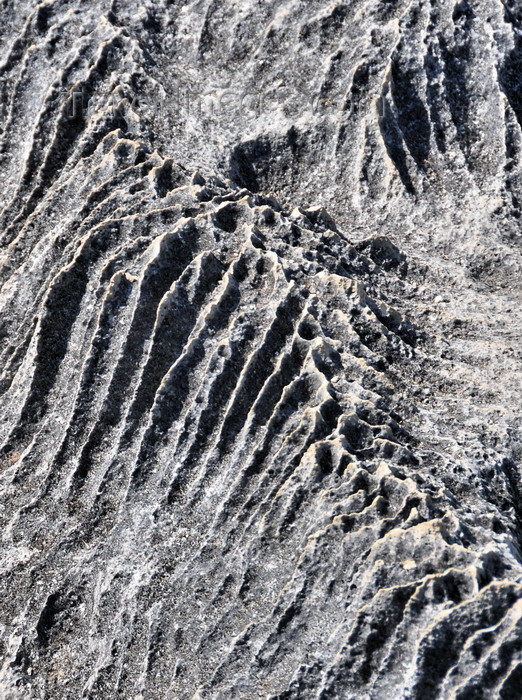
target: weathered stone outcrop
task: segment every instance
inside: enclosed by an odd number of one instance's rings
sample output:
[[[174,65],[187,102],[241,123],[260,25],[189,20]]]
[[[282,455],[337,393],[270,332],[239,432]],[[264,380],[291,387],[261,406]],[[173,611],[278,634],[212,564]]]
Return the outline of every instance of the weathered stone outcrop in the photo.
[[[47,0],[41,3],[4,0],[0,4],[0,409],[0,561],[0,697],[9,700],[112,699],[237,700],[519,698],[522,692],[522,555],[520,281],[522,15],[516,1],[409,2],[181,1],[145,2]]]

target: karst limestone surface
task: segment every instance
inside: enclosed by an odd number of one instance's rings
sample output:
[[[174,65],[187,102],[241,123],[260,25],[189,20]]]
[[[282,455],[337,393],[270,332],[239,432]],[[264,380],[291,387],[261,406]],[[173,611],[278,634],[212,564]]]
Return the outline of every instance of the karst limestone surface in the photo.
[[[0,699],[19,700],[518,700],[522,697],[522,259],[522,7],[517,0],[320,0],[0,0]]]

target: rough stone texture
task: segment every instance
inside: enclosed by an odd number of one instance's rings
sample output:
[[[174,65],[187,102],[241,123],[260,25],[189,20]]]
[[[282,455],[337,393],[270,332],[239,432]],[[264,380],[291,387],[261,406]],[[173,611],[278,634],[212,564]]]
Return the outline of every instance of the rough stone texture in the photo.
[[[522,14],[517,0],[424,1],[172,0],[154,1],[0,0],[0,341],[0,496],[1,500],[0,691],[1,700],[164,700],[519,699],[522,695],[521,281],[522,141]]]

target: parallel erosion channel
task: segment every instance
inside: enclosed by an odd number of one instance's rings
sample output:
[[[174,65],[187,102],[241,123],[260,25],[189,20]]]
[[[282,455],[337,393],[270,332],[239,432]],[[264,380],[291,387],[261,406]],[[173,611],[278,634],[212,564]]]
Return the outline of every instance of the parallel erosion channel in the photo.
[[[520,700],[522,696],[522,231],[522,8],[516,0],[16,0],[0,0],[0,700]]]

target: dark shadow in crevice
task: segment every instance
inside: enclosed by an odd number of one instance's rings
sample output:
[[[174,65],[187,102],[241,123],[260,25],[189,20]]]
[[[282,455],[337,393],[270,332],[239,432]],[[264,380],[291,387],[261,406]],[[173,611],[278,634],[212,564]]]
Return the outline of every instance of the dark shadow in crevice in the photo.
[[[405,188],[409,194],[415,194],[415,189],[407,166],[406,153],[404,147],[403,137],[396,120],[387,101],[384,98],[381,102],[382,115],[380,121],[380,130],[389,156],[397,169],[398,173]]]

